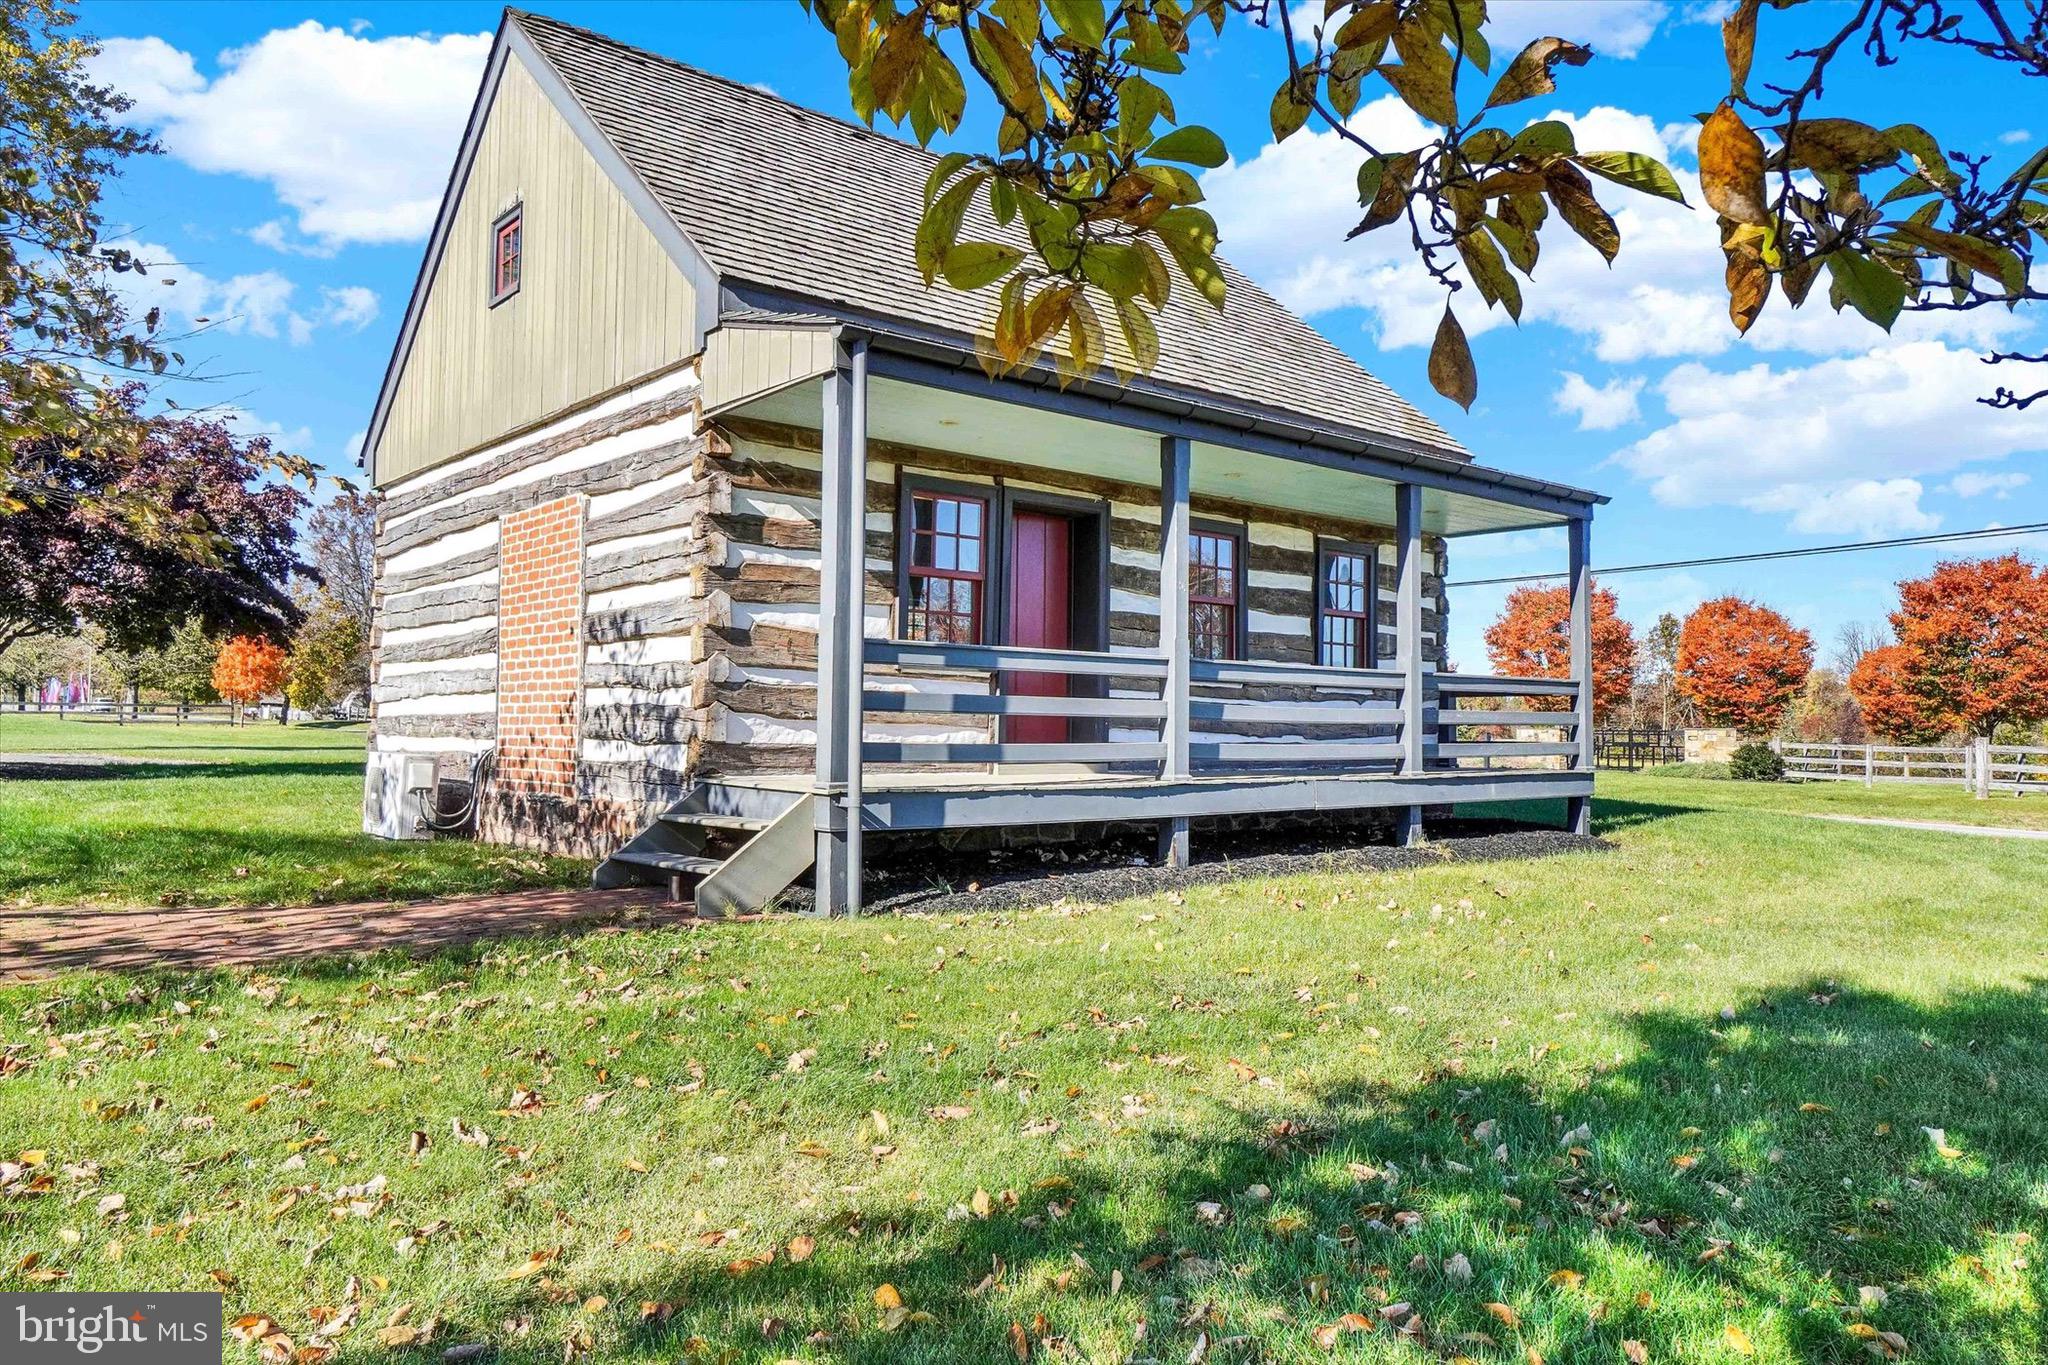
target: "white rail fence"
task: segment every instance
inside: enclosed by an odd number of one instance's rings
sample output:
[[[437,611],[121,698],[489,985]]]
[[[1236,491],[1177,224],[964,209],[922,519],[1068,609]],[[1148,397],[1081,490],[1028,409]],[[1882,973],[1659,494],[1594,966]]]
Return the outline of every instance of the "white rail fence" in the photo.
[[[1994,791],[2015,793],[2048,792],[2048,747],[1996,745],[1980,739],[1966,745],[1946,746],[1858,745],[1773,741],[1785,762],[1787,778],[1808,781],[1853,781],[1868,784],[1904,782],[1962,786],[1984,797]]]

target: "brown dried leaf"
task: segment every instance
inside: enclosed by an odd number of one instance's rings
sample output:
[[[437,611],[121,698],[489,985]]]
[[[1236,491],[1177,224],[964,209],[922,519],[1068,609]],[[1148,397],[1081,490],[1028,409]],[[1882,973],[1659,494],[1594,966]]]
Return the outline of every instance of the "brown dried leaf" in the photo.
[[[1707,120],[1698,139],[1698,155],[1703,195],[1718,213],[1737,222],[1762,226],[1769,222],[1764,181],[1765,157],[1762,142],[1725,101]]]
[[[1469,411],[1476,397],[1477,381],[1476,370],[1465,333],[1451,309],[1447,304],[1433,343],[1427,366],[1430,381],[1437,392]]]

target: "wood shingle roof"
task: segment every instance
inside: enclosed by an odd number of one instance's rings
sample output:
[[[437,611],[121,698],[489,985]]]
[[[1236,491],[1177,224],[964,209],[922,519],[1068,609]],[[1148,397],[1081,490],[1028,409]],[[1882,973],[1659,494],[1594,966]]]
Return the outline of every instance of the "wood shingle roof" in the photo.
[[[517,24],[654,197],[728,284],[748,284],[834,309],[903,322],[966,340],[985,325],[991,295],[924,284],[910,252],[933,154],[891,137],[799,106],[767,93],[542,16],[513,11],[507,18]],[[1469,461],[1470,455],[1442,429],[1227,263],[1227,303],[1220,315],[1180,280],[1159,322],[1161,357],[1151,376],[1133,383],[1212,399],[1254,415],[1270,412],[1441,456]],[[986,217],[970,234],[997,235]]]

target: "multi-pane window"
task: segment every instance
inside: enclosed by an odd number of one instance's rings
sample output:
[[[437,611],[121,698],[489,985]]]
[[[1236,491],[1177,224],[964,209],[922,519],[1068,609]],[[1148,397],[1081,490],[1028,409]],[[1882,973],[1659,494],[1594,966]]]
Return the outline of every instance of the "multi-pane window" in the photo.
[[[516,209],[495,224],[492,264],[492,302],[498,302],[518,291],[521,278],[522,252],[522,212]]]
[[[1370,668],[1373,662],[1372,582],[1373,562],[1369,553],[1347,548],[1324,547],[1319,562],[1319,662],[1329,666],[1347,668]]]
[[[987,503],[980,498],[921,492],[912,496],[906,633],[908,638],[957,643],[981,643],[985,599]]]
[[[1234,659],[1238,654],[1240,541],[1236,535],[1198,530],[1190,534],[1189,563],[1190,643],[1193,656],[1208,659]]]

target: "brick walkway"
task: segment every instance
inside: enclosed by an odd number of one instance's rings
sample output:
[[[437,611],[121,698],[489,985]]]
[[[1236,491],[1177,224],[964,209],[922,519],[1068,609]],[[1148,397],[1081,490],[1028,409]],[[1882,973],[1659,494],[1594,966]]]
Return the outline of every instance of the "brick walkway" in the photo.
[[[201,908],[127,911],[50,909],[0,910],[0,981],[32,978],[63,969],[134,970],[156,967],[197,968],[262,964],[297,958],[360,954],[390,948],[427,951],[489,937],[538,933],[576,927],[606,932],[692,920],[689,907],[668,903],[659,891],[650,888],[612,891],[542,890],[414,903],[363,903],[276,909]]]

